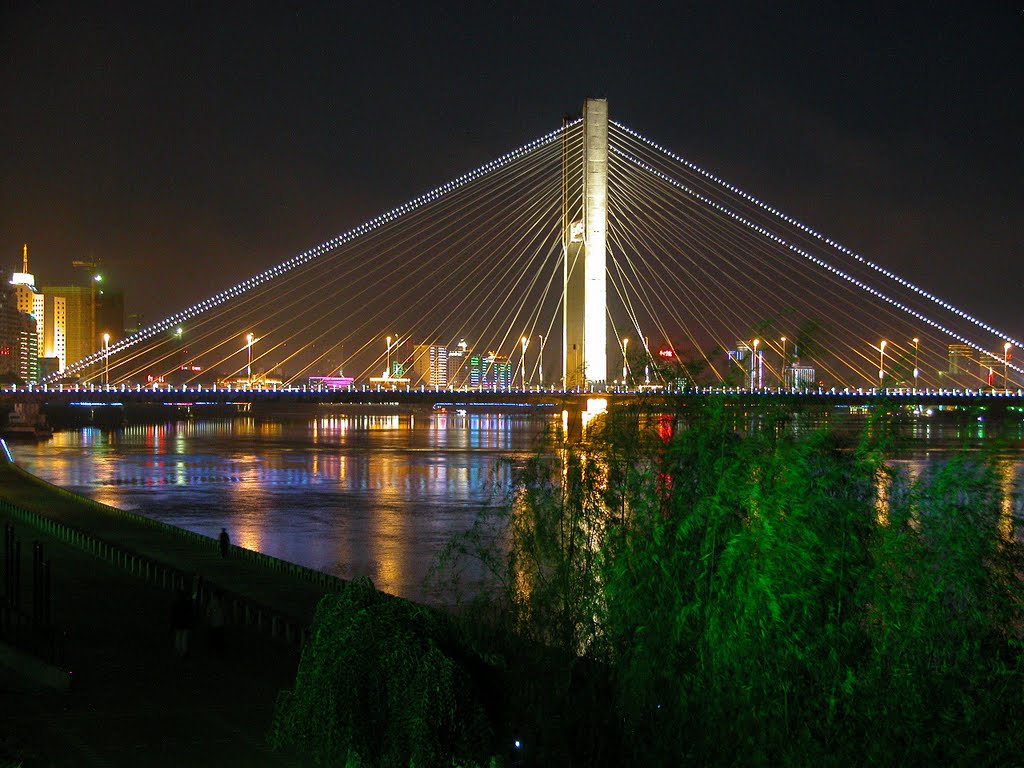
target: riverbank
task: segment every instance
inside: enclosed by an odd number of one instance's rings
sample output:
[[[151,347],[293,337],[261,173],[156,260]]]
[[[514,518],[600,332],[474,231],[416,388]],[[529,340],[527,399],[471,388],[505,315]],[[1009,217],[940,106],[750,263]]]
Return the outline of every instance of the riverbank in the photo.
[[[72,684],[67,692],[45,687],[16,658],[0,671],[0,763],[29,766],[302,765],[293,755],[270,752],[264,742],[278,691],[293,684],[302,632],[310,624],[317,600],[337,583],[296,567],[234,547],[230,558],[220,558],[215,541],[82,499],[29,476],[5,461],[0,470],[0,527],[10,525],[21,546],[19,601],[26,616],[33,610],[33,546],[38,542],[50,571],[49,623],[56,629],[55,667],[68,673]],[[224,594],[228,621],[224,651],[214,649],[202,624],[193,631],[190,652],[183,658],[176,657],[169,621],[175,586],[185,582],[189,588],[198,577]]]

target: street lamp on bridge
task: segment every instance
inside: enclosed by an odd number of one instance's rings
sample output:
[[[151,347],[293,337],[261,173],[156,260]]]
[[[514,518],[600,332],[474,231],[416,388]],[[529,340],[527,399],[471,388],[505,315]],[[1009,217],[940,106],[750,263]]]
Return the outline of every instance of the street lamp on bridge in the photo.
[[[919,367],[918,365],[919,359],[919,347],[920,339],[916,337],[912,339],[915,351],[915,361],[913,373],[915,391],[918,387]]]
[[[782,361],[780,375],[782,387],[785,387],[786,383],[786,377],[785,377],[788,361],[786,353],[788,340],[786,336],[782,336],[780,339],[782,346]]]
[[[627,354],[627,350],[629,339],[623,336],[622,341],[622,377],[623,385],[625,386],[627,382],[628,373]]]
[[[538,335],[540,342],[540,346],[538,362],[538,380],[541,387],[543,386],[543,365],[544,347],[545,337],[542,335]]]
[[[758,354],[757,349],[760,343],[760,339],[754,339],[752,343],[752,352],[751,359],[749,388],[753,391],[756,378],[755,374],[757,363],[757,356]]]
[[[523,336],[521,339],[522,352],[521,357],[521,388],[525,391],[526,388],[525,383],[525,369],[526,353],[529,341],[527,337]]]
[[[254,334],[251,332],[246,335],[247,345],[247,378],[251,387],[252,379],[251,367],[252,361],[252,347],[255,339]]]
[[[882,388],[885,373],[884,368],[884,362],[885,348],[888,341],[882,340],[879,346],[880,356],[879,379],[879,387]]]
[[[104,332],[102,336],[104,347],[104,381],[105,387],[109,388],[109,347],[110,335],[108,332]]]
[[[1004,344],[1004,390],[1008,390],[1008,354],[1010,349],[1012,345],[1009,341]]]
[[[645,335],[643,339],[645,356],[644,377],[645,384],[650,384],[650,365],[651,357],[649,349],[649,339]]]

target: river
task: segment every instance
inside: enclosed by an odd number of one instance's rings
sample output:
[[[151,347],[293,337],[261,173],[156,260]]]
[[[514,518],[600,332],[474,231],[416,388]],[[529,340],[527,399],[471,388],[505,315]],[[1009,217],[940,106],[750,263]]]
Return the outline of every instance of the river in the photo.
[[[439,552],[454,536],[469,528],[481,507],[499,502],[512,477],[512,466],[531,455],[545,429],[557,422],[544,416],[473,413],[466,415],[438,413],[427,416],[336,415],[296,421],[257,421],[245,418],[131,426],[115,430],[91,428],[59,432],[46,441],[11,445],[15,460],[29,471],[53,483],[105,503],[213,537],[225,526],[236,544],[343,577],[367,576],[382,590],[416,600],[441,603],[445,600],[424,582]],[[957,450],[976,448],[986,442],[985,424],[947,424],[919,421],[906,427],[914,447],[903,459],[912,472]],[[1011,458],[1004,491],[1015,498],[1024,466],[1024,436],[1018,423],[1012,441],[1002,448]]]

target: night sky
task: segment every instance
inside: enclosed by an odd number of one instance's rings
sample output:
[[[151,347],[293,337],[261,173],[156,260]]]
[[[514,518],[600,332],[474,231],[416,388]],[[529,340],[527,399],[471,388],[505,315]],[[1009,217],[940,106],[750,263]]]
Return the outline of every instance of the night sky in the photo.
[[[611,116],[1013,335],[1024,336],[1019,300],[1024,279],[1024,119],[1024,12],[1008,4],[980,11],[967,5],[899,12],[881,4],[806,5],[797,11],[766,10],[767,3],[728,3],[728,10],[673,10],[632,4],[588,12],[586,3],[502,9],[491,4],[281,3],[72,3],[8,2],[0,12],[0,253],[4,270],[20,268],[21,243],[29,242],[32,269],[41,285],[69,281],[72,259],[102,259],[111,284],[124,290],[127,308],[152,322],[558,127],[563,113],[577,113],[585,96],[608,96]]]

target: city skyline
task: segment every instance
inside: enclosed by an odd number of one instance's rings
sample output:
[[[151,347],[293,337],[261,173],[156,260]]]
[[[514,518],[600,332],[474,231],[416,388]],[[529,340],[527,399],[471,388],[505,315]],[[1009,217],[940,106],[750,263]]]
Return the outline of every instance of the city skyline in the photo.
[[[436,21],[427,10],[367,15],[325,6],[252,10],[240,28],[223,8],[195,17],[179,9],[150,10],[77,5],[74,9],[7,8],[2,32],[10,63],[1,77],[4,119],[0,137],[9,174],[0,221],[4,269],[14,268],[26,240],[33,250],[34,269],[66,284],[72,259],[98,260],[123,285],[128,311],[156,320],[363,221],[552,128],[587,95],[608,95],[613,119],[621,119],[818,229],[1014,335],[1024,331],[1015,303],[1021,284],[1020,161],[1011,86],[1019,80],[1020,13],[919,18],[913,12],[867,9],[854,14],[823,10],[801,18],[743,7],[727,11],[678,11],[668,20],[644,11],[579,20],[556,8],[532,15],[478,10]],[[580,31],[559,50],[549,29],[573,27]],[[589,61],[579,54],[588,44],[606,53]],[[366,39],[388,39],[372,51]]]

